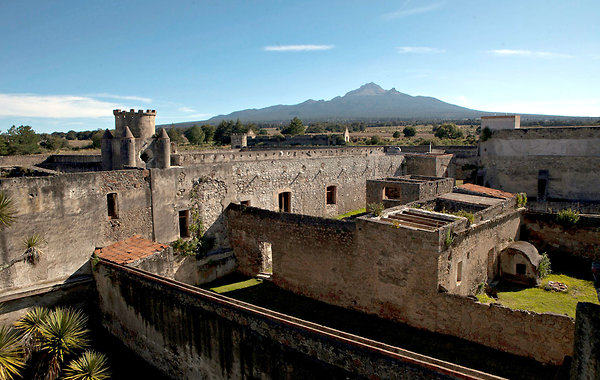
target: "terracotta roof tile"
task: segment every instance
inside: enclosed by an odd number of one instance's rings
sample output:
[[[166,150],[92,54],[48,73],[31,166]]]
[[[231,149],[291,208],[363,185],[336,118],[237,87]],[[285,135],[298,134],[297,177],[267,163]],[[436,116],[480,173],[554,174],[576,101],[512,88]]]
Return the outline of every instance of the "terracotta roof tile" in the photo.
[[[515,194],[499,190],[481,186],[473,184],[468,183],[457,187],[470,192],[488,195],[494,197],[504,199],[514,198]]]
[[[138,235],[136,235],[126,240],[120,241],[105,247],[96,249],[94,253],[100,258],[120,264],[127,264],[152,255],[169,247],[168,245],[154,242],[143,238]]]

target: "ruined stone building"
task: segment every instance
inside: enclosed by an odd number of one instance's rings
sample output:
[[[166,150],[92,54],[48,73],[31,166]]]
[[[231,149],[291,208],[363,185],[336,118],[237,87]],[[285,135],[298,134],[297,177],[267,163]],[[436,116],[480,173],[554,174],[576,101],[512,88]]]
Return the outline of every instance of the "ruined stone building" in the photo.
[[[0,190],[13,200],[16,222],[0,232],[0,261],[6,263],[21,255],[23,238],[38,233],[45,239],[44,253],[36,266],[19,260],[0,275],[0,300],[9,307],[0,320],[8,321],[20,316],[31,304],[69,302],[94,288],[105,328],[162,371],[179,378],[305,377],[304,367],[334,368],[343,375],[416,378],[493,378],[497,377],[290,317],[193,287],[235,271],[254,276],[272,266],[271,280],[277,286],[326,303],[363,312],[556,366],[573,353],[575,321],[567,316],[518,311],[495,305],[481,305],[471,297],[480,285],[500,275],[527,282],[536,276],[536,249],[520,240],[523,210],[513,193],[535,191],[528,176],[520,189],[518,174],[505,181],[503,172],[510,164],[503,138],[514,131],[493,131],[492,138],[481,145],[481,167],[472,148],[450,147],[447,152],[389,151],[384,147],[309,147],[278,149],[231,149],[176,153],[163,129],[157,135],[154,124],[155,111],[115,111],[115,133],[105,132],[101,156],[30,156],[19,164],[30,168],[32,176],[0,178]],[[214,243],[206,259],[174,255],[167,244],[188,236],[195,214]],[[547,194],[567,194],[593,200],[594,192],[585,189],[596,179],[588,178],[570,190],[550,183]],[[344,221],[331,218],[374,202],[385,204],[382,213]],[[485,183],[506,191],[499,191],[470,184],[455,188],[452,176],[465,177],[484,169]],[[591,146],[588,169],[594,174],[597,155]],[[595,129],[567,133],[571,136],[598,136]],[[468,210],[473,219],[450,213]],[[2,166],[18,166],[8,156]],[[90,266],[90,257],[95,251],[99,259]],[[521,132],[532,136],[545,136],[542,132]],[[277,358],[277,369],[265,357]],[[302,362],[303,366],[284,365],[289,362]]]

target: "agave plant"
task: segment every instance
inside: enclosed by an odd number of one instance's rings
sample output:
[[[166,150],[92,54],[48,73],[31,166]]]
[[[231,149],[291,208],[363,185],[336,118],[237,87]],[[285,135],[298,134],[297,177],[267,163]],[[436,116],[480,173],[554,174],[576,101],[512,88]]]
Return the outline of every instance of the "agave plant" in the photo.
[[[18,333],[13,329],[7,326],[0,326],[0,380],[10,380],[16,377],[20,377],[20,373],[24,366],[22,347],[21,347]]]
[[[39,260],[42,253],[41,246],[44,242],[43,237],[38,234],[34,234],[24,239],[24,243],[26,250],[23,255],[25,261],[29,262],[31,264],[36,264]]]
[[[68,308],[56,308],[48,313],[47,317],[40,327],[40,351],[44,355],[45,379],[56,379],[60,373],[61,366],[65,361],[66,357],[73,355],[79,350],[87,347],[88,341],[87,336],[88,330],[86,329],[87,317],[81,311]]]
[[[94,351],[89,350],[85,352],[78,358],[70,362],[65,370],[65,373],[62,379],[69,380],[99,380],[108,379],[111,377],[107,363],[107,359],[105,355]]]
[[[0,228],[9,227],[15,220],[15,213],[12,201],[10,197],[3,192],[0,192]]]
[[[32,353],[38,350],[40,345],[41,334],[40,330],[47,317],[50,312],[50,310],[44,307],[35,307],[28,312],[28,313],[15,323],[16,328],[21,332],[21,339],[24,351],[25,361],[31,357]]]

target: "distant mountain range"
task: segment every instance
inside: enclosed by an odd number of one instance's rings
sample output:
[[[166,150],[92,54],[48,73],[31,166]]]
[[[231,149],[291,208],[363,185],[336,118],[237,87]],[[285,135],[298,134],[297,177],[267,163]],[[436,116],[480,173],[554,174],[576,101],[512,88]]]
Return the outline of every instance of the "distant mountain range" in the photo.
[[[296,105],[277,105],[259,109],[251,109],[236,111],[226,115],[219,115],[204,121],[197,121],[174,124],[179,127],[186,127],[195,124],[206,123],[215,124],[223,120],[235,120],[239,118],[242,122],[269,123],[287,123],[294,117],[298,117],[305,123],[313,121],[367,121],[400,120],[438,121],[447,120],[457,121],[491,115],[504,115],[504,113],[495,113],[475,110],[447,103],[433,97],[417,96],[412,96],[400,92],[395,89],[385,90],[375,83],[368,83],[355,90],[329,100],[320,100],[316,101],[311,99]],[[522,120],[589,119],[557,116],[538,115],[522,115]]]

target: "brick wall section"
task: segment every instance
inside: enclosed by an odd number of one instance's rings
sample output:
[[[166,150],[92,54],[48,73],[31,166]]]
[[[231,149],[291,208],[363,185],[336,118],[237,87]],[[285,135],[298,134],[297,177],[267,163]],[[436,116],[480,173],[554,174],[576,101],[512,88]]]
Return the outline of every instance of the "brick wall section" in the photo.
[[[439,284],[445,285],[451,293],[465,294],[485,276],[490,248],[507,243],[518,236],[519,210],[502,215],[488,222],[458,232],[454,245],[447,250],[444,245],[445,229],[432,232],[406,228],[395,228],[390,224],[362,217],[352,222],[342,222],[296,215],[281,215],[270,211],[247,208],[231,204],[227,211],[230,240],[241,271],[251,275],[258,271],[260,254],[258,247],[260,241],[272,242],[273,282],[283,288],[328,303],[369,313],[408,324],[412,326],[463,338],[514,354],[531,357],[541,362],[559,364],[571,353],[574,321],[570,317],[505,310],[495,311],[470,299],[439,292]],[[464,262],[463,281],[456,285],[456,265],[459,260]],[[461,219],[455,225],[465,226]]]
[[[438,379],[500,379],[493,376],[321,326],[254,306],[206,291],[101,261],[94,273],[104,327],[127,346],[160,371],[173,378],[241,379],[247,378],[282,379],[330,378],[335,379],[359,378]]]
[[[24,238],[38,233],[44,240],[40,262],[35,265],[19,262],[3,272],[0,278],[0,292],[56,281],[89,273],[87,262],[94,249],[138,234],[151,240],[152,235],[150,191],[147,171],[139,170],[129,170],[97,173],[74,173],[57,176],[9,178],[0,180],[0,189],[12,199],[14,207],[16,220],[11,227],[0,230],[0,262],[6,263],[20,256],[25,250],[23,242]],[[106,194],[117,192],[119,215],[118,219],[108,219]]]

